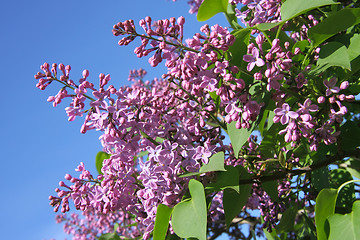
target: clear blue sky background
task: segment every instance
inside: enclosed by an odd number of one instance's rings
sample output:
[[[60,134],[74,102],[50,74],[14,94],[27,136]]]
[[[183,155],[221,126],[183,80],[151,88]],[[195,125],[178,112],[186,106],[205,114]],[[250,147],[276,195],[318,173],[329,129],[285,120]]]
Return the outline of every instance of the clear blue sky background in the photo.
[[[74,170],[81,160],[91,170],[95,173],[94,161],[96,153],[102,149],[98,139],[99,133],[93,131],[84,135],[79,132],[83,119],[68,123],[64,109],[67,103],[54,108],[46,100],[48,96],[56,94],[60,87],[54,86],[42,92],[35,87],[36,81],[33,77],[39,70],[39,66],[45,62],[70,64],[72,68],[72,78],[76,80],[81,77],[82,70],[86,68],[90,71],[90,79],[97,83],[99,73],[111,74],[113,86],[126,85],[129,69],[144,68],[149,72],[149,79],[164,73],[160,68],[151,69],[146,59],[138,59],[133,52],[138,43],[134,43],[127,47],[121,47],[117,45],[118,38],[113,36],[111,32],[113,24],[132,18],[136,23],[149,14],[154,20],[182,16],[186,16],[185,33],[190,38],[204,23],[198,23],[194,15],[189,15],[186,0],[179,0],[175,4],[170,0],[140,0],[134,1],[112,0],[101,1],[89,0],[64,0],[60,1],[46,0],[14,0],[0,2],[0,52],[1,92],[2,111],[0,121],[1,135],[2,135],[0,147],[1,152],[0,239],[28,240],[51,239],[49,238],[63,239],[67,236],[62,233],[62,226],[56,224],[54,219],[55,215],[49,205],[48,196],[54,194],[54,190],[66,173],[75,174]],[[208,22],[210,26],[217,22],[226,25],[225,18],[220,15]]]

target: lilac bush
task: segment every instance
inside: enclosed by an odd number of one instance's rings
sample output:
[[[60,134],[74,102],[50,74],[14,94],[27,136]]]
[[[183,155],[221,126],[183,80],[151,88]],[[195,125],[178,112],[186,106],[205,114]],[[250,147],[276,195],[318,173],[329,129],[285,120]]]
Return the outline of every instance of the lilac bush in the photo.
[[[356,96],[359,92],[359,52],[354,50],[359,42],[360,9],[357,3],[346,1],[314,0],[306,4],[293,0],[207,0],[203,1],[189,1],[190,12],[205,20],[217,13],[224,12],[230,27],[203,25],[191,39],[184,39],[185,17],[179,17],[154,21],[149,16],[139,21],[139,28],[131,19],[113,25],[113,35],[120,38],[118,45],[126,46],[138,39],[141,44],[133,49],[138,58],[146,57],[152,68],[164,63],[167,70],[158,79],[146,80],[146,70],[130,70],[129,79],[132,85],[116,88],[109,74],[100,73],[98,84],[92,83],[88,69],[84,70],[80,79],[75,81],[69,65],[44,63],[36,76],[38,89],[44,90],[51,84],[60,84],[60,92],[48,98],[55,108],[67,97],[72,102],[65,109],[69,122],[81,116],[85,120],[80,130],[83,134],[90,130],[102,131],[100,139],[104,152],[97,157],[98,173],[90,173],[81,162],[76,169],[77,177],[65,174],[66,183],[60,180],[56,195],[48,197],[55,212],[62,211],[55,221],[64,223],[65,232],[72,235],[74,239],[179,239],[183,238],[214,239],[226,232],[231,239],[250,239],[259,236],[276,239],[311,239],[335,236],[336,216],[352,212],[352,206],[357,207],[359,188],[353,182],[360,176],[357,162],[360,156],[359,145],[359,103]],[[345,14],[353,14],[355,18],[341,25],[338,20]],[[324,223],[327,218],[330,223],[330,233],[326,233]],[[340,56],[347,55],[346,62],[335,61]],[[324,33],[329,25],[337,26],[334,30]],[[320,209],[327,204],[334,206],[325,211]],[[72,206],[79,211],[69,213]]]

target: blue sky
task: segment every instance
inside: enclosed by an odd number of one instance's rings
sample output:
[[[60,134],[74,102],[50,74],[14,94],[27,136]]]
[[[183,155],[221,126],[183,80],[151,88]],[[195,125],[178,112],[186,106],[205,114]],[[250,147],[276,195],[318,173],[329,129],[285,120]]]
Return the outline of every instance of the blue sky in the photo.
[[[1,239],[19,239],[34,240],[55,238],[63,239],[67,236],[62,233],[62,226],[56,224],[54,219],[55,215],[49,205],[48,197],[55,189],[66,173],[75,174],[74,170],[81,160],[89,170],[95,171],[94,160],[97,152],[102,149],[98,139],[99,133],[94,131],[84,135],[80,133],[82,118],[74,122],[68,122],[64,109],[67,103],[54,108],[46,100],[48,96],[56,94],[59,86],[50,87],[45,91],[40,91],[35,87],[36,81],[33,77],[39,70],[39,66],[45,62],[70,64],[72,68],[72,76],[74,80],[80,78],[83,69],[90,70],[90,79],[97,83],[99,73],[111,74],[113,86],[126,85],[129,69],[145,68],[149,73],[149,79],[162,74],[161,68],[152,69],[148,64],[146,59],[138,59],[132,50],[138,45],[134,43],[127,47],[121,47],[117,45],[118,38],[114,37],[111,32],[113,24],[132,18],[136,23],[149,14],[154,20],[172,17],[186,16],[185,33],[190,38],[204,23],[198,23],[194,15],[189,15],[186,0],[179,0],[175,4],[170,0],[139,0],[135,1],[109,0],[105,1],[83,0],[69,1],[38,0],[34,1],[15,0],[13,1],[0,1],[0,67],[2,87],[1,95],[3,110],[1,114],[0,123],[2,137],[0,146],[1,154],[1,176],[0,187],[2,191],[0,199],[0,219]],[[210,26],[217,22],[225,24],[225,18],[220,15],[208,22]]]

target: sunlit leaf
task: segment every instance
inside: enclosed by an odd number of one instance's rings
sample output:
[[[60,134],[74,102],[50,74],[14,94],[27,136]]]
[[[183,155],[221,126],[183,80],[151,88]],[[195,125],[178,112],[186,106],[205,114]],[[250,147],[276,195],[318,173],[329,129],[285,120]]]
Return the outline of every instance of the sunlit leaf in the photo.
[[[295,17],[307,12],[313,9],[327,5],[333,4],[337,3],[331,0],[300,0],[302,1],[296,0],[287,0],[282,4],[281,9],[281,18],[284,20],[288,20]]]
[[[239,129],[236,128],[236,122],[234,121],[229,124],[227,124],[228,133],[230,138],[231,143],[233,148],[235,157],[237,158],[240,150],[242,147],[246,142],[251,134],[252,131],[248,129],[243,128]]]
[[[335,214],[329,217],[328,219],[330,227],[330,233],[329,240],[336,240],[340,239],[353,240],[360,240],[360,229],[359,225],[360,219],[360,201],[356,201],[353,205],[351,213],[343,215],[341,214]]]
[[[204,0],[200,7],[199,7],[197,15],[197,20],[200,21],[205,21],[209,19],[218,13],[223,12],[227,12],[227,10],[228,0]]]
[[[153,234],[153,239],[156,240],[162,240],[166,237],[170,219],[171,214],[173,210],[173,209],[165,205],[161,204],[159,204],[157,208],[156,216],[155,221],[154,229]]]
[[[208,164],[203,164],[203,165],[199,170],[200,173],[202,173],[214,171],[226,171],[224,167],[224,152],[218,152],[210,157]]]
[[[181,177],[187,177],[192,176],[199,175],[203,173],[217,171],[226,171],[224,167],[224,152],[218,152],[210,157],[209,160],[208,164],[203,164],[203,165],[199,170],[199,172],[194,172],[186,173],[179,176]]]
[[[338,42],[329,42],[329,43],[321,47],[319,55],[318,64],[319,66],[323,65],[332,66],[339,66],[350,70],[351,69],[350,60],[347,48],[342,44]]]
[[[96,163],[96,168],[99,174],[104,174],[101,171],[103,165],[103,161],[110,158],[111,154],[109,154],[101,151],[97,153],[96,158],[95,165]]]
[[[99,240],[121,240],[121,238],[115,233],[108,233],[101,235],[99,238]]]
[[[179,236],[183,238],[197,238],[200,240],[206,240],[207,220],[207,212],[205,194],[203,185],[199,182],[193,179],[189,180],[189,190],[191,197],[191,199],[183,201],[179,203],[174,207],[171,220],[173,229],[175,233]]]
[[[325,222],[328,217],[334,214],[335,210],[336,201],[337,195],[337,190],[335,189],[330,188],[326,188],[322,190],[321,190],[316,199],[315,212],[315,219],[317,234],[318,240],[326,240],[328,236],[329,233],[325,230]]]

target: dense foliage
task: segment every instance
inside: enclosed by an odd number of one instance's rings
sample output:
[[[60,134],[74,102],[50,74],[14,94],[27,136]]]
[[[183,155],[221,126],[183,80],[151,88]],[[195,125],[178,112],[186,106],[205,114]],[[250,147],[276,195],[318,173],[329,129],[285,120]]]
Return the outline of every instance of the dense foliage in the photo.
[[[65,97],[72,100],[65,110],[71,122],[77,117],[85,117],[81,133],[95,129],[103,132],[100,138],[103,149],[96,157],[97,173],[90,173],[81,162],[77,169],[79,176],[65,175],[66,183],[61,181],[56,189],[57,195],[49,198],[56,212],[61,211],[56,220],[65,224],[65,231],[77,239],[169,239],[196,238],[200,240],[215,239],[225,232],[232,239],[249,239],[264,236],[269,239],[359,239],[360,204],[358,179],[360,175],[360,128],[358,95],[360,91],[360,4],[350,0],[195,0],[189,1],[191,13],[196,13],[198,21],[204,21],[219,13],[224,13],[230,27],[204,25],[191,39],[183,40],[184,17],[153,21],[149,16],[139,22],[140,28],[130,19],[113,26],[113,35],[120,37],[119,46],[141,41],[134,51],[139,58],[150,56],[149,63],[153,68],[164,61],[167,71],[159,78],[148,81],[145,70],[132,70],[129,76],[130,86],[115,88],[111,83],[110,75],[100,74],[98,87],[89,81],[89,71],[85,69],[79,81],[72,80],[69,65],[44,63],[35,78],[39,80],[37,87],[43,91],[49,84],[60,84],[61,90],[47,100],[57,106]],[[71,202],[79,212],[68,215]]]

